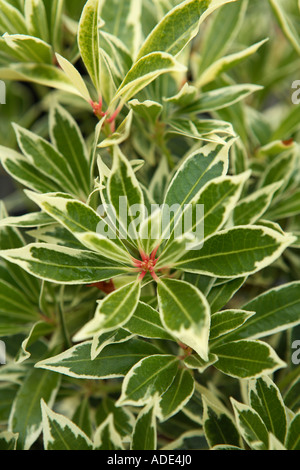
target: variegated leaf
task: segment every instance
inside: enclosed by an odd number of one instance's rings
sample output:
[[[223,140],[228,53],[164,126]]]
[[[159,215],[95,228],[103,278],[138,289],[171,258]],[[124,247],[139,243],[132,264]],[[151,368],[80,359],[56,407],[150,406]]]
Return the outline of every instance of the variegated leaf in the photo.
[[[158,353],[158,349],[154,346],[144,341],[137,340],[133,340],[120,344],[113,344],[109,345],[93,360],[91,360],[91,342],[84,342],[71,348],[60,354],[37,363],[36,367],[56,372],[79,379],[105,379],[125,376],[131,368],[139,361],[144,358]]]
[[[80,19],[78,31],[78,44],[82,59],[99,95],[101,88],[100,81],[100,55],[99,28],[102,26],[103,22],[100,18],[101,8],[101,2],[98,0],[88,0],[85,5]]]
[[[214,366],[227,375],[237,378],[243,379],[259,377],[270,374],[275,371],[286,366],[286,364],[281,360],[273,349],[266,343],[259,341],[244,340],[240,341],[236,341],[213,346],[211,351],[218,356],[218,361]]]
[[[176,374],[172,383],[166,392],[162,396],[160,400],[157,405],[157,409],[156,413],[161,422],[167,420],[176,414],[185,406],[192,396],[194,392],[194,379],[190,371],[183,369],[179,369]]]
[[[216,9],[225,4],[236,0],[186,0],[171,10],[160,22],[149,35],[138,53],[138,59],[154,51],[164,51],[177,56],[185,46],[196,36],[201,22],[211,13]]]
[[[207,239],[202,249],[198,251],[190,251],[179,261],[175,263],[176,267],[185,271],[199,273],[227,278],[238,277],[243,277],[254,273],[260,270],[276,261],[288,246],[292,244],[295,238],[289,235],[282,235],[272,230],[265,227],[255,226],[242,226],[227,230],[221,231]]]
[[[251,406],[260,416],[269,432],[273,434],[282,443],[284,444],[287,430],[287,419],[285,406],[279,390],[273,381],[269,377],[265,376],[256,380],[257,381],[251,380],[249,388],[249,399]]]
[[[267,450],[268,446],[268,432],[263,422],[258,414],[253,410],[249,407],[238,402],[235,399],[231,398],[232,403],[236,419],[237,426],[243,438],[252,449],[253,450]]]
[[[19,434],[18,443],[18,448],[24,450],[29,450],[39,436],[42,430],[42,419],[40,405],[41,398],[51,406],[53,405],[60,383],[60,376],[49,371],[44,371],[33,368],[28,374],[20,387],[13,404],[9,420],[9,431]],[[35,389],[35,393],[31,392]]]
[[[70,450],[74,449],[81,450],[93,450],[93,444],[85,433],[76,425],[66,417],[63,415],[53,412],[43,399],[41,402],[43,431],[44,450]]]
[[[137,418],[132,438],[131,449],[132,451],[141,450],[156,450],[157,446],[157,429],[156,422],[155,405],[155,401],[150,401],[142,410],[139,414]]]
[[[82,340],[90,338],[97,335],[112,331],[125,325],[129,321],[135,310],[139,301],[141,285],[139,280],[138,280],[124,286],[108,295],[104,300],[99,301],[94,318],[86,324],[76,336],[77,340]]]
[[[47,281],[63,284],[91,284],[110,279],[121,274],[125,273],[127,269],[95,253],[87,251],[63,247],[56,245],[37,243],[13,250],[6,250],[0,251],[0,256],[8,261],[17,265],[32,275]]]
[[[190,284],[180,280],[160,279],[158,286],[158,298],[161,321],[168,332],[179,341],[193,349],[206,361],[208,358],[208,343],[210,323],[210,310],[206,299],[198,289]]]
[[[135,406],[143,406],[149,403],[149,398],[157,399],[168,389],[172,382],[178,368],[178,359],[171,355],[152,355],[154,356],[147,357],[139,362],[129,371],[124,380],[122,386],[122,392],[116,406],[132,405]]]
[[[105,421],[99,426],[95,433],[94,440],[94,450],[125,450],[122,443],[122,439],[115,427],[113,414],[109,414]]]

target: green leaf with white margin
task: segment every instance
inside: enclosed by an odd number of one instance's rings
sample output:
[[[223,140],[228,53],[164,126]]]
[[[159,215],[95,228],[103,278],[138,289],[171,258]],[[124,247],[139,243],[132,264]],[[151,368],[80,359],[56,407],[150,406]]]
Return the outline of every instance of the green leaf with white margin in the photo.
[[[76,194],[78,190],[77,185],[75,180],[69,163],[64,156],[57,151],[49,142],[28,130],[15,124],[13,126],[15,131],[19,146],[22,151],[30,163],[36,165],[37,169],[47,177],[50,177],[56,180],[59,185],[66,191],[70,191],[72,194]]]
[[[153,308],[149,305],[145,303],[140,301],[137,306],[135,311],[129,322],[125,324],[123,328],[128,331],[132,334],[140,336],[146,338],[158,339],[171,340],[175,341],[170,334],[166,332],[161,322],[159,313]]]
[[[138,416],[136,422],[132,438],[131,447],[131,451],[140,450],[157,450],[157,432],[156,419],[155,402],[150,401],[141,411]]]
[[[125,263],[130,264],[131,258],[127,251],[126,252],[121,243],[116,239],[112,241],[108,238],[100,234],[96,233],[101,225],[102,229],[105,223],[97,213],[91,208],[80,201],[74,200],[62,194],[47,194],[41,195],[26,191],[27,196],[37,204],[47,213],[59,222],[65,227],[84,245],[88,248],[111,260],[117,261],[123,264]]]
[[[235,136],[235,134],[232,125],[228,122],[218,120],[210,119],[211,120],[203,119],[204,120],[194,119],[194,120],[182,118],[175,118],[168,121],[169,128],[168,129],[168,134],[174,134],[187,137],[193,139],[207,142],[218,143],[225,143],[224,137],[228,136]],[[224,138],[218,135],[221,134]]]
[[[281,185],[280,191],[282,192],[286,185],[286,184],[293,175],[297,164],[297,155],[294,148],[291,150],[279,155],[271,161],[271,163],[266,167],[264,172],[259,182],[259,188],[279,181],[283,181],[286,183]]]
[[[266,337],[279,332],[292,328],[300,323],[299,315],[300,301],[300,282],[298,281],[280,286],[270,290],[252,300],[242,307],[243,309],[257,312],[254,316],[248,319],[245,324],[231,334],[226,337],[231,340],[246,339],[256,339]]]
[[[290,423],[288,429],[285,445],[288,451],[289,450],[300,450],[300,412],[298,412],[294,417]]]
[[[128,271],[125,267],[120,267],[119,263],[114,262],[97,254],[83,250],[79,250],[56,245],[35,243],[19,249],[5,250],[0,251],[0,256],[8,261],[17,265],[34,276],[44,280],[61,284],[89,284],[107,280],[119,275],[123,274]]]
[[[121,40],[113,34],[109,32],[104,31],[106,25],[104,25],[100,33],[101,53],[106,57],[107,61],[114,84],[117,88],[120,84],[128,71],[132,67],[133,61],[131,55],[128,49],[122,40]]]
[[[195,197],[208,182],[226,174],[228,169],[229,156],[229,152],[232,142],[225,145],[210,143],[190,153],[179,167],[169,185],[163,203],[166,208],[169,208],[170,214],[173,209],[174,214],[170,221],[171,224],[178,219],[184,208],[185,204],[190,204]]]
[[[96,233],[88,232],[86,233],[74,234],[83,245],[92,250],[109,259],[111,259],[120,263],[127,265],[127,266],[131,264],[131,257],[128,252],[113,241],[110,240],[106,237]]]
[[[63,193],[59,193],[37,194],[30,191],[26,191],[26,195],[51,217],[56,220],[72,233],[81,233],[96,232],[97,226],[101,221],[101,217],[94,210],[84,203],[78,200],[74,199],[70,196]]]
[[[231,154],[231,165],[233,174],[238,174],[244,171],[249,167],[248,156],[247,151],[244,144],[241,139],[237,139],[234,143]]]
[[[193,234],[195,238],[194,249],[204,241],[208,237],[219,230],[225,223],[234,209],[240,198],[245,182],[250,178],[250,172],[246,172],[237,176],[224,176],[215,178],[213,181],[208,182],[190,202],[188,207],[184,209],[182,214],[179,218],[170,237],[170,241],[167,246],[172,242],[177,230],[181,232],[183,224],[185,233]],[[161,263],[163,263],[164,255],[164,251],[161,255]],[[201,205],[203,209],[199,215],[198,212]],[[193,249],[191,244],[187,249]],[[178,261],[174,259],[173,262]]]
[[[100,36],[101,47],[100,50],[100,66],[101,70],[100,77],[101,89],[102,95],[106,103],[110,103],[116,93],[116,92],[124,77],[132,65],[132,60],[124,44],[117,38],[111,34],[101,31]]]
[[[300,407],[300,375],[298,370],[298,376],[295,377],[297,378],[292,379],[292,382],[289,388],[284,394],[284,400],[285,404],[288,408],[294,412],[297,412]],[[296,352],[297,356],[299,355]]]
[[[110,147],[115,145],[119,145],[128,139],[131,129],[133,114],[132,110],[130,110],[128,114],[125,119],[124,119],[120,125],[112,135],[103,140],[98,146],[98,148],[105,148]]]
[[[213,314],[211,320],[210,337],[210,341],[217,340],[218,338],[235,330],[245,323],[249,319],[256,313],[243,310],[223,310],[223,311]]]
[[[296,0],[269,0],[272,8],[285,35],[291,43],[299,55],[300,53],[300,45],[299,22],[299,2]]]
[[[2,37],[7,47],[7,53],[8,53],[17,59],[22,62],[32,62],[52,65],[52,51],[50,46],[45,42],[41,39],[29,36],[18,34],[13,35],[5,34]]]
[[[84,81],[82,77],[78,71],[73,65],[73,64],[59,54],[56,54],[56,58],[59,65],[65,74],[68,79],[73,85],[76,90],[80,96],[88,102],[92,101],[91,100],[90,94]]]
[[[193,395],[195,386],[194,379],[190,371],[186,369],[180,368],[175,376],[174,380],[166,392],[162,396],[157,405],[156,414],[160,421],[165,421],[167,420],[179,412],[187,403]]]
[[[18,444],[18,448],[25,450],[29,450],[39,436],[42,430],[42,419],[40,405],[40,400],[43,399],[52,407],[60,384],[60,376],[49,371],[44,371],[33,368],[28,374],[20,387],[12,406],[11,413],[9,419],[9,431],[19,434]]]
[[[216,368],[225,374],[238,379],[246,379],[259,377],[270,374],[281,368],[285,367],[286,365],[277,355],[275,351],[266,343],[256,340],[242,340],[238,341],[230,342],[219,345],[212,345],[211,352],[218,356],[218,361],[215,365]]]
[[[146,55],[155,51],[163,51],[177,56],[185,46],[197,35],[200,25],[208,15],[221,6],[234,0],[186,0],[171,10],[160,22],[149,35],[142,46],[138,54],[138,59]]]
[[[28,228],[39,227],[53,224],[53,219],[49,216],[43,212],[31,212],[20,216],[12,217],[8,217],[0,220],[0,226],[7,227],[13,227]]]
[[[60,414],[53,412],[50,407],[46,404],[44,400],[41,400],[42,420],[43,434],[44,450],[93,450],[93,444],[85,433],[76,425],[66,417]]]
[[[133,99],[128,103],[135,113],[135,114],[140,116],[146,120],[151,123],[155,123],[158,118],[162,112],[163,108],[163,107],[160,103],[150,100],[146,100],[142,102],[136,99]]]
[[[250,447],[254,450],[267,450],[269,441],[268,432],[263,422],[258,414],[254,410],[247,406],[236,401],[235,399],[231,398],[231,402],[234,410],[237,426],[243,438]]]
[[[28,29],[28,33],[36,38],[40,38],[46,42],[50,42],[50,37],[48,24],[46,11],[45,6],[42,0],[25,0],[24,8],[24,12],[26,24]]]
[[[203,397],[204,412],[203,415],[203,426],[205,433],[205,435],[210,447],[211,448],[217,445],[228,445],[238,447],[240,446],[240,436],[230,415],[219,409],[213,406]]]
[[[83,9],[79,24],[78,33],[78,44],[80,53],[87,70],[99,95],[101,90],[100,81],[100,59],[99,28],[102,26],[103,22],[100,18],[101,8],[101,2],[98,0],[88,0]]]
[[[87,339],[97,335],[112,331],[125,325],[129,321],[137,306],[140,297],[141,285],[140,281],[137,280],[120,288],[111,293],[98,303],[94,318],[87,323],[77,334],[76,337],[78,341]]]
[[[13,63],[6,67],[0,68],[0,78],[4,80],[9,80],[31,82],[45,86],[55,88],[69,93],[78,95],[79,93],[72,83],[61,69],[53,65],[32,63]]]
[[[209,112],[218,110],[223,108],[228,107],[248,97],[252,94],[262,89],[262,87],[260,86],[249,84],[243,84],[237,85],[228,86],[211,91],[206,92],[201,94],[198,99],[195,100],[187,106],[182,109],[180,109],[180,113],[196,113],[194,114]]]
[[[101,11],[101,17],[105,23],[103,30],[114,35],[123,42],[132,56],[135,57],[140,45],[142,35],[141,26],[142,0],[112,0],[109,2],[104,2]]]
[[[0,159],[2,165],[8,174],[21,184],[34,190],[43,193],[58,191],[60,188],[58,183],[46,176],[36,168],[36,166],[28,161],[23,155],[9,148],[0,146]]]
[[[114,423],[114,418],[113,414],[109,414],[105,421],[99,426],[95,433],[94,438],[94,446],[93,450],[125,450],[122,443],[122,439],[120,435],[116,429]]]
[[[216,12],[211,19],[205,31],[201,45],[201,51],[200,64],[197,73],[200,74],[204,72],[213,62],[224,56],[236,37],[243,23],[248,4],[248,1],[240,1],[225,5]]]
[[[204,186],[207,182],[212,180],[227,173],[228,168],[229,152],[232,142],[225,145],[210,143],[197,149],[192,151],[179,167],[172,180],[168,188],[165,198],[164,203],[170,207],[174,204],[178,204],[182,207],[190,202]]]
[[[278,232],[278,233],[283,234],[285,233],[280,224],[266,219],[260,219],[259,223],[260,225],[271,229]],[[293,246],[294,244],[296,242],[293,242]]]
[[[130,405],[135,406],[143,406],[148,404],[150,399],[157,400],[169,387],[173,381],[179,365],[179,359],[171,355],[154,355],[143,359],[133,366],[124,379],[122,385],[122,392],[116,406]]]
[[[189,272],[200,273],[224,278],[241,277],[255,273],[277,260],[288,246],[292,244],[295,238],[289,235],[282,235],[275,231],[267,228],[253,225],[255,226],[243,226],[221,231],[207,239],[202,249],[198,251],[191,251],[185,255],[182,259],[173,265],[180,269]]]
[[[4,431],[0,433],[0,450],[16,450],[17,442],[18,438],[18,434],[11,433],[6,431]]]
[[[20,350],[14,359],[17,364],[23,363],[25,361],[31,356],[29,349],[31,345],[32,345],[41,337],[47,336],[55,330],[55,326],[53,324],[42,321],[39,321],[34,324],[31,329],[26,339],[22,342]]]
[[[168,104],[170,103],[172,105],[176,107],[183,108],[187,107],[196,101],[198,94],[198,90],[194,86],[190,85],[186,82],[182,87],[179,92],[172,96],[167,98],[168,97],[163,97],[163,101]]]
[[[29,34],[37,38],[40,38],[47,42],[50,42],[50,33],[48,25],[46,9],[43,0],[25,0],[24,11],[25,19]]]
[[[219,59],[215,62],[202,73],[196,82],[195,87],[200,88],[216,79],[219,75],[238,64],[249,57],[256,53],[257,51],[268,39],[265,39],[255,44],[240,52],[234,53]]]
[[[174,57],[169,54],[162,52],[154,52],[141,58],[134,64],[125,77],[119,88],[110,106],[120,98],[125,104],[135,95],[157,78],[164,73],[181,72],[186,71],[186,67],[175,60]]]
[[[269,207],[275,194],[282,184],[282,182],[278,182],[264,187],[248,196],[240,201],[235,207],[233,214],[233,219],[234,225],[242,225],[253,224],[259,220],[265,213]]]
[[[90,194],[89,178],[88,151],[80,130],[76,122],[71,115],[61,105],[56,104],[51,107],[49,120],[49,124],[51,140],[57,149],[68,161],[71,167],[79,187],[82,188],[84,196]]]
[[[125,342],[133,338],[135,336],[122,328],[118,328],[117,330],[110,332],[105,333],[101,333],[98,335],[94,336],[92,343],[91,350],[91,359],[93,360],[101,353],[104,348],[110,344],[117,344]],[[74,339],[76,342],[76,335]]]
[[[28,32],[25,20],[23,16],[17,8],[12,5],[7,1],[1,0],[0,3],[1,16],[0,21],[0,33],[2,30],[2,34],[6,32],[12,34],[16,33],[17,34],[27,34]]]
[[[168,332],[182,343],[185,344],[197,352],[202,359],[208,360],[208,345],[210,322],[210,311],[208,302],[200,290],[188,283],[180,280],[160,279],[158,286],[158,297],[159,309],[162,323]]]
[[[140,340],[132,340],[124,343],[108,345],[94,360],[91,360],[91,342],[87,342],[81,343],[60,354],[37,363],[36,367],[52,371],[78,379],[105,379],[121,377],[125,376],[132,367],[139,361],[144,358],[158,353],[158,349],[151,344]]]
[[[144,198],[142,190],[130,163],[122,153],[118,147],[114,147],[113,155],[114,157],[112,170],[107,183],[107,188],[110,201],[115,211],[117,219],[119,222],[119,229],[123,238],[132,238],[137,239],[138,237],[136,225],[138,221],[134,219],[133,208],[137,208],[137,212],[140,212],[140,216],[138,219],[144,220]]]
[[[284,443],[287,430],[287,419],[285,407],[282,397],[278,388],[269,377],[266,376],[255,380],[250,381],[249,388],[249,402],[251,406],[259,415],[262,419],[268,431],[274,435],[282,443]]]

